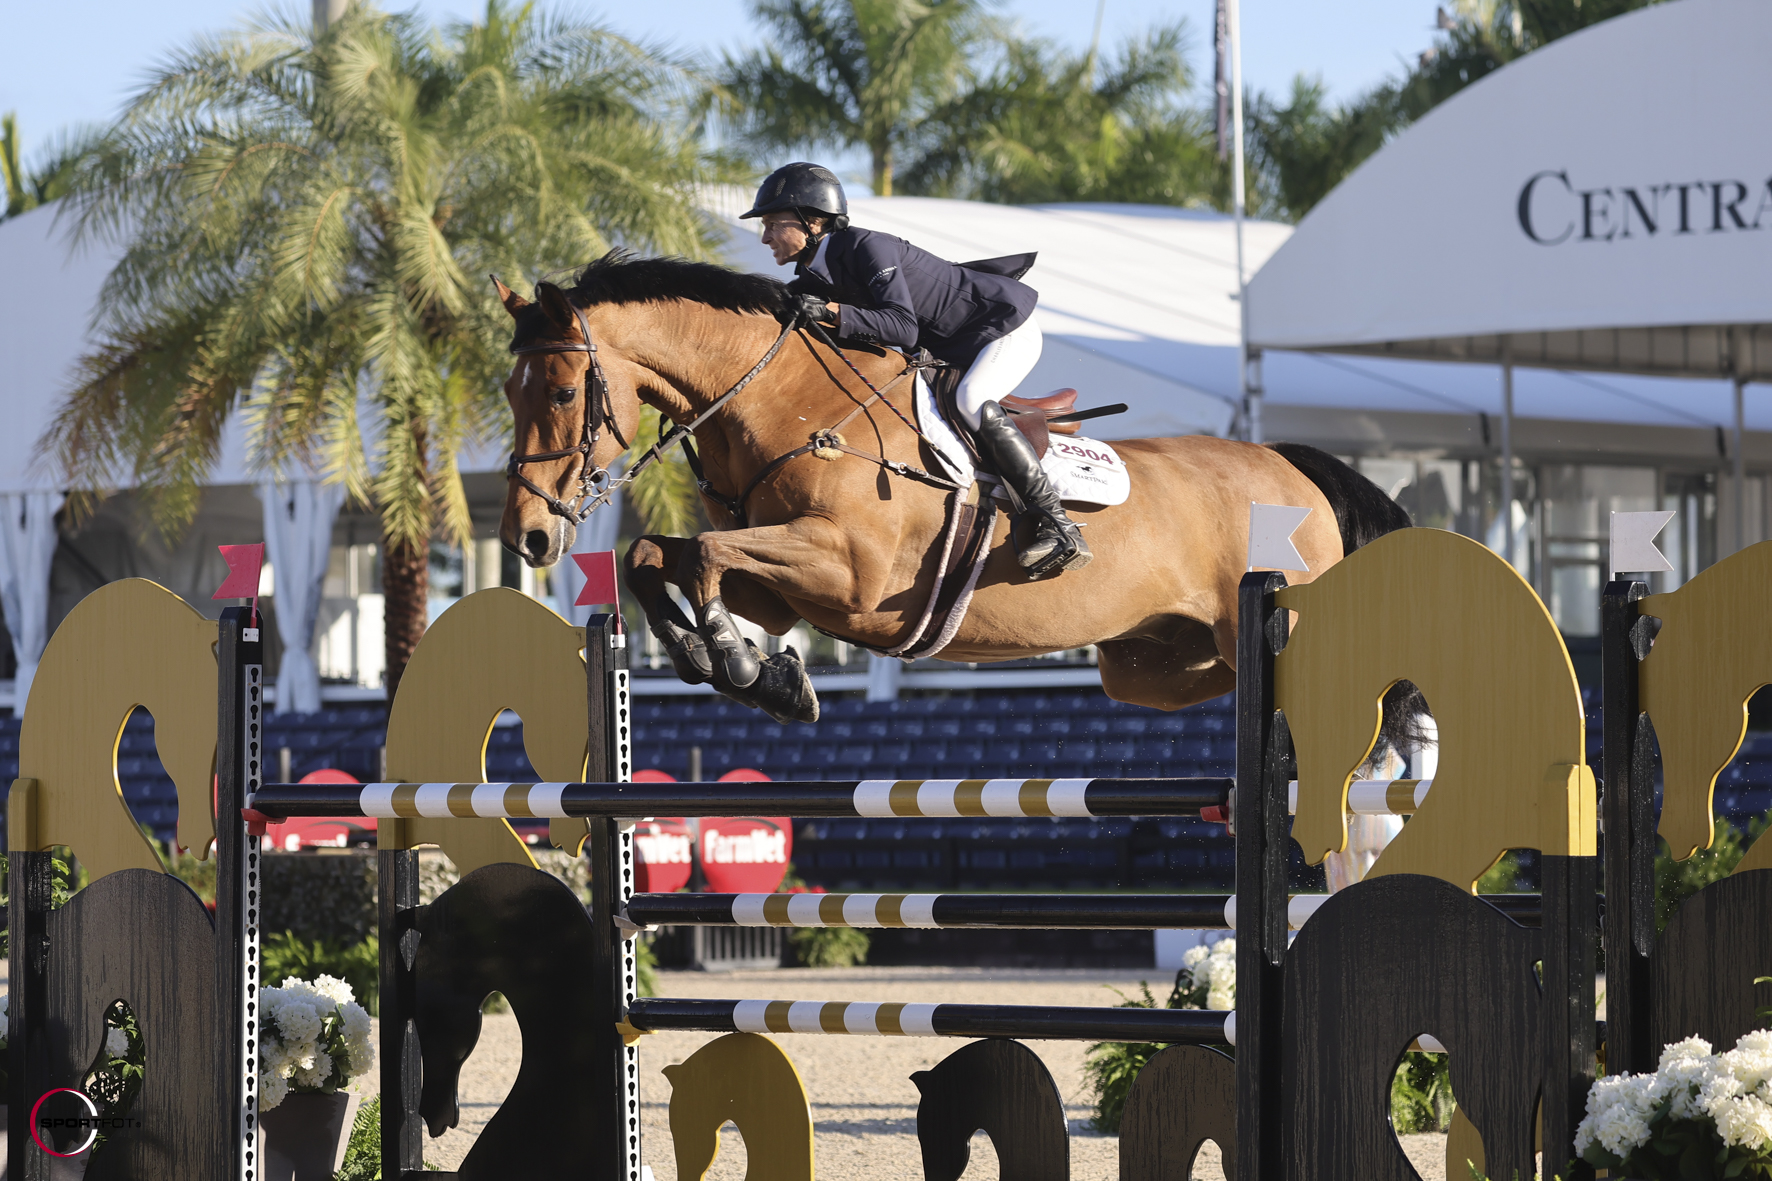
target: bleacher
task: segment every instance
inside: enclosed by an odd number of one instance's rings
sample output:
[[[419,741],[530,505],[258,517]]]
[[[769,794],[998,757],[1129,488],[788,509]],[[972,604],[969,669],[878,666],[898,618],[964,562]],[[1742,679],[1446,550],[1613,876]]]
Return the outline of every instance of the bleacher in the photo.
[[[829,698],[816,725],[784,725],[718,696],[635,698],[635,767],[687,777],[692,747],[699,747],[703,778],[749,767],[777,780],[892,778],[1043,778],[1229,776],[1235,771],[1235,723],[1231,696],[1169,714],[1113,701],[1099,690],[1023,691],[910,697],[872,704],[851,696]],[[801,821],[795,833],[795,867],[809,883],[855,890],[1027,888],[1231,888],[1234,849],[1222,826],[1189,819],[922,819]],[[291,776],[334,767],[365,781],[377,776],[387,710],[381,705],[359,705],[300,716],[273,714],[267,722],[266,749],[274,773],[280,748],[289,748]],[[164,840],[173,834],[176,794],[154,750],[152,719],[139,710],[124,729],[119,747],[119,780],[134,814]],[[1772,732],[1754,731],[1716,784],[1716,811],[1742,828],[1772,808]],[[487,774],[493,780],[527,781],[536,777],[523,750],[521,724],[508,714],[494,729],[487,746]],[[0,716],[0,772],[8,781],[17,775],[18,719]],[[1597,765],[1601,751],[1597,700],[1584,692],[1589,714],[1588,758]]]

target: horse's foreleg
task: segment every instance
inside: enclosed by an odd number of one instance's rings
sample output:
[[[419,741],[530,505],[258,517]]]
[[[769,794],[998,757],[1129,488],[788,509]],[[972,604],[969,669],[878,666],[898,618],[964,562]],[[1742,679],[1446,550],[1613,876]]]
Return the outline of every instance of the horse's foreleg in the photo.
[[[860,591],[872,578],[883,583],[892,555],[872,560],[855,555],[839,527],[824,519],[807,517],[782,525],[698,535],[684,546],[676,580],[697,610],[699,634],[708,644],[716,687],[736,699],[761,707],[779,719],[815,720],[817,713],[816,700],[799,658],[788,652],[766,658],[740,634],[723,597],[727,575],[739,575],[733,587],[746,582],[767,592],[827,604],[852,611],[859,610]]]
[[[668,585],[679,562],[688,539],[654,535],[640,537],[631,545],[626,557],[627,584],[646,614],[649,628],[664,647],[679,678],[687,684],[704,684],[713,679],[713,663],[706,643],[669,593]]]

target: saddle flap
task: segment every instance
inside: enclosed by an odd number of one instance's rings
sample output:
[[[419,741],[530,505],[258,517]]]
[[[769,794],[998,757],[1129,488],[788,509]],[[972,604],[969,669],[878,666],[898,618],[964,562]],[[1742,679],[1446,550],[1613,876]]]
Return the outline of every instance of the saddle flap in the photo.
[[[1038,414],[1024,413],[1011,416],[1010,420],[1028,440],[1036,453],[1037,458],[1044,459],[1051,445],[1050,432],[1052,428],[1045,418]]]
[[[1031,423],[1042,418],[1047,420],[1074,412],[1078,392],[1073,388],[1062,388],[1040,398],[1026,398],[1010,395],[1002,399],[1001,404],[1005,410],[1038,447],[1043,446],[1030,428]],[[1080,429],[1080,422],[1057,423],[1044,422],[1039,433],[1041,438],[1046,438],[1052,432],[1074,436]]]

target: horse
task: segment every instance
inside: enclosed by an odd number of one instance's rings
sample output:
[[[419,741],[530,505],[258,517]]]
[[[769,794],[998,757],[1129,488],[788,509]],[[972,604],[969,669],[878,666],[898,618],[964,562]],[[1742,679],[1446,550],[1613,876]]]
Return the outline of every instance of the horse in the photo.
[[[764,658],[737,633],[733,612],[778,637],[802,621],[845,641],[883,653],[905,641],[919,624],[936,580],[952,491],[918,480],[907,469],[934,470],[935,457],[909,421],[912,393],[905,356],[893,350],[835,343],[796,322],[787,287],[772,278],[674,258],[641,258],[615,251],[583,268],[570,289],[542,281],[528,301],[494,278],[496,292],[513,321],[515,366],[504,387],[515,421],[500,541],[533,568],[552,566],[569,550],[577,523],[605,489],[605,471],[634,440],[643,402],[675,424],[694,424],[704,504],[715,529],[690,538],[642,535],[625,555],[626,581],[684,681],[706,684],[781,721],[817,719],[817,699],[793,649]],[[1245,571],[1251,501],[1312,509],[1293,537],[1310,579],[1365,542],[1409,523],[1407,514],[1367,479],[1326,453],[1296,444],[1261,445],[1205,435],[1115,442],[1131,478],[1131,496],[1117,507],[1074,507],[1096,554],[1088,568],[1034,580],[1016,563],[1008,520],[998,517],[966,617],[939,655],[955,662],[1003,661],[1095,644],[1104,690],[1118,700],[1172,710],[1227,693],[1235,684],[1238,582]],[[696,614],[687,619],[669,592],[679,587]],[[845,421],[841,450],[827,433]]]

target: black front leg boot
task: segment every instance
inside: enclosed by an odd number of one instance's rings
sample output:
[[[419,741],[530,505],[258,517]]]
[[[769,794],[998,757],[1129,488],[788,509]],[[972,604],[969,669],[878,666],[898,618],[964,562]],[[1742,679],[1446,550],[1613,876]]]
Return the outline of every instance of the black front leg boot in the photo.
[[[713,662],[706,643],[673,603],[669,609],[676,619],[663,619],[651,625],[652,634],[663,644],[676,674],[685,683],[693,685],[705,684],[713,680]]]
[[[714,597],[703,606],[700,613],[703,621],[698,631],[708,647],[712,663],[712,680],[721,691],[746,689],[756,682],[761,672],[762,662],[755,646],[742,636],[720,597]]]

